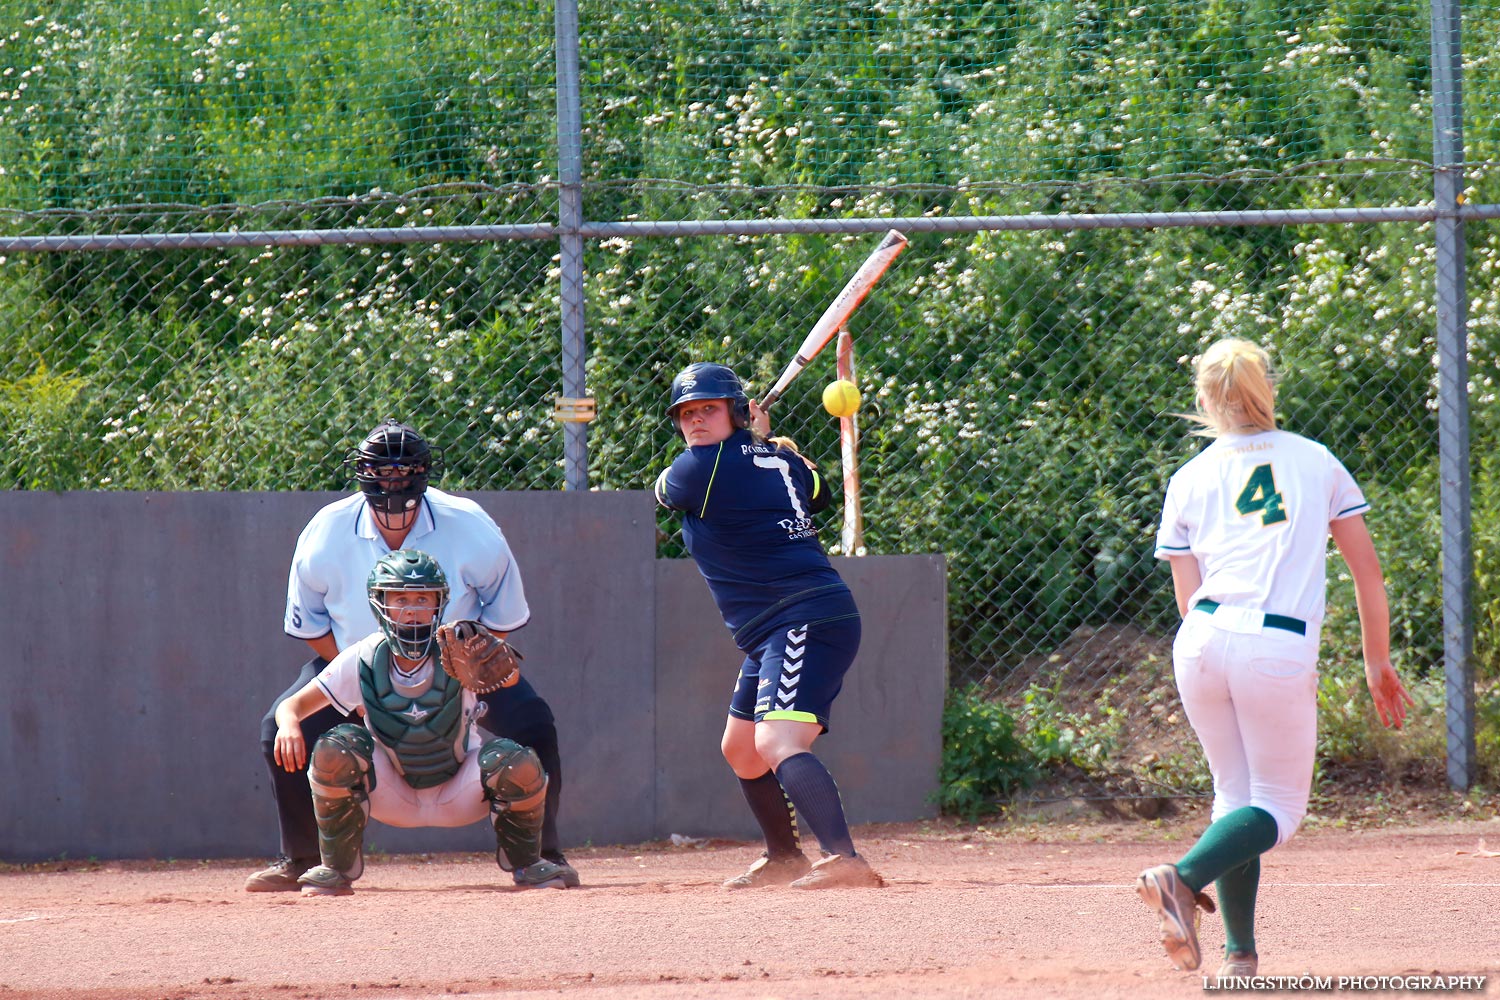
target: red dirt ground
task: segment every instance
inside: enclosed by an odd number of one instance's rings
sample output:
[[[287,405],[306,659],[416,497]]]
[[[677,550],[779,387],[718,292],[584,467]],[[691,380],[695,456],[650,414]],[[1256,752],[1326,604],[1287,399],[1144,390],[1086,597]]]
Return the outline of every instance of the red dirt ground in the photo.
[[[0,871],[0,998],[116,1000],[366,998],[517,998],[564,992],[584,998],[758,1000],[769,998],[998,998],[1083,995],[1093,999],[1202,995],[1202,976],[1172,970],[1156,941],[1155,919],[1130,889],[1140,868],[1179,856],[1202,823],[1189,819],[1172,824],[1100,823],[1002,833],[948,824],[881,825],[856,831],[863,849],[890,882],[885,889],[725,891],[718,882],[746,867],[757,851],[747,843],[680,849],[658,844],[570,851],[586,885],[571,891],[515,892],[490,859],[456,855],[372,857],[353,897],[304,899],[294,894],[246,894],[241,879],[258,861],[54,863]],[[1259,918],[1262,975],[1488,975],[1485,992],[1500,996],[1500,858],[1481,851],[1483,837],[1500,849],[1500,822],[1491,819],[1377,831],[1309,830],[1266,860]],[[1206,917],[1202,938],[1210,972],[1223,939],[1217,917]]]

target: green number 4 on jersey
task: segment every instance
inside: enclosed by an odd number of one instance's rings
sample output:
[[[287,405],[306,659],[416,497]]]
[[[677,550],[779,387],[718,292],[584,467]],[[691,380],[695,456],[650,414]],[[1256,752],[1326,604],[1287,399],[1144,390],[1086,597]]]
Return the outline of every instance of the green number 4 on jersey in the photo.
[[[1287,515],[1283,505],[1283,496],[1277,491],[1271,464],[1258,465],[1252,472],[1235,502],[1236,508],[1241,515],[1260,513],[1263,525],[1270,525],[1286,521]]]

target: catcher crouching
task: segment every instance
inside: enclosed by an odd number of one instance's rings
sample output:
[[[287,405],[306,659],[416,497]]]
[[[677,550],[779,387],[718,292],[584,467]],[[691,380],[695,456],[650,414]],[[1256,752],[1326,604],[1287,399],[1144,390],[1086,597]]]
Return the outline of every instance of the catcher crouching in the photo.
[[[519,675],[519,654],[477,622],[439,624],[449,592],[439,563],[424,552],[404,548],[379,559],[369,577],[366,591],[381,630],[343,650],[321,673],[276,709],[275,760],[290,772],[307,764],[319,837],[320,863],[298,878],[303,895],[348,895],[363,871],[363,835],[369,816],[396,827],[464,826],[488,816],[496,832],[498,862],[520,888],[566,888],[563,869],[539,856],[548,777],[534,751],[506,738],[482,740],[475,727],[477,696],[515,682]],[[300,720],[329,705],[364,721],[337,725],[314,742],[309,760]]]

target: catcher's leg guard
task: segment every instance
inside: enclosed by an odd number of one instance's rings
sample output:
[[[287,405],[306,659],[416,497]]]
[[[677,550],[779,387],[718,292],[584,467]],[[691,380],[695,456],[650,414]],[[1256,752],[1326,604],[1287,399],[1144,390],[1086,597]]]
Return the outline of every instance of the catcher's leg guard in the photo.
[[[484,794],[490,805],[491,818],[497,837],[497,861],[504,870],[511,871],[535,864],[540,859],[539,842],[544,816],[548,777],[535,752],[509,739],[497,738],[485,743],[480,751],[479,764]]]
[[[555,725],[549,722],[539,727],[508,734],[509,738],[535,751],[547,776],[546,800],[544,818],[540,841],[542,857],[558,862],[564,861],[558,830],[558,816],[563,783],[563,774]]]
[[[373,759],[375,749],[373,739],[364,727],[349,722],[336,726],[317,740],[310,756],[308,770],[314,810],[319,830],[319,850],[323,866],[339,873],[351,881],[358,878],[363,871],[362,838],[370,811],[369,796],[375,782]]]

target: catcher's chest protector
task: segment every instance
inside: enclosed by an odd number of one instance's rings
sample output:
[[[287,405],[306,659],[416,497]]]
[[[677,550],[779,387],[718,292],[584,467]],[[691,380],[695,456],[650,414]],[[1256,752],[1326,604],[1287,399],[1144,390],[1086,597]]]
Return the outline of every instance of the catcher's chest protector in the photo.
[[[390,749],[407,784],[414,788],[427,788],[441,784],[456,775],[461,763],[456,751],[467,737],[467,722],[463,713],[462,687],[435,663],[429,690],[413,699],[395,691],[391,678],[389,643],[381,640],[370,661],[360,662],[360,684],[369,727],[384,746]]]

